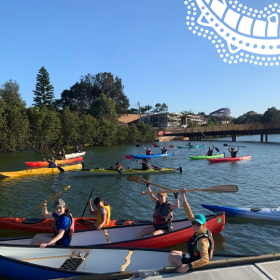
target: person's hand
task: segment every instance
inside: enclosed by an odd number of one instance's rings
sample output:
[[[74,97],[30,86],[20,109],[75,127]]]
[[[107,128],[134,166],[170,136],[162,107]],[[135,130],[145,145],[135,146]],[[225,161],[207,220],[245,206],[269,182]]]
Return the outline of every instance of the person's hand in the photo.
[[[46,207],[47,205],[46,199],[42,204],[42,206]]]
[[[184,273],[188,271],[190,269],[188,264],[183,264],[180,268],[179,266],[179,270],[178,268],[176,272],[180,273]]]
[[[97,228],[97,230],[101,230],[102,228],[102,226],[100,224]]]
[[[42,243],[41,245],[40,243],[40,248],[43,249],[47,246],[49,245],[46,243]]]
[[[88,201],[89,204],[91,204],[92,200],[92,198],[89,198]]]
[[[182,194],[186,194],[187,193],[187,189],[185,188],[184,188],[180,190],[181,195]]]
[[[151,183],[151,181],[147,181],[146,185],[147,189],[150,185]]]

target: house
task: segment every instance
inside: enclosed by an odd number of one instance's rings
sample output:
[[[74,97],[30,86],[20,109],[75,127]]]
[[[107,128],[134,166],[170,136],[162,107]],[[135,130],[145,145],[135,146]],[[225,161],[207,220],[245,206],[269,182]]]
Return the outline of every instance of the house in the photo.
[[[181,118],[182,114],[180,113],[162,112],[163,113],[159,113],[143,116],[141,116],[141,120],[145,123],[147,124],[151,124],[153,127],[162,128],[176,128],[181,126]]]
[[[187,127],[189,124],[193,123],[197,125],[202,125],[207,123],[208,121],[209,120],[202,115],[190,114],[187,115],[184,115],[180,118],[182,118],[182,125],[183,127]]]

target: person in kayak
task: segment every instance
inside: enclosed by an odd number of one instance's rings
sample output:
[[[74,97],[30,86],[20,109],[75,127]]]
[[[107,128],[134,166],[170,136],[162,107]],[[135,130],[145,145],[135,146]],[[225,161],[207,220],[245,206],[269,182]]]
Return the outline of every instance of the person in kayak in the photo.
[[[193,227],[194,234],[189,240],[187,244],[188,246],[188,252],[190,256],[188,259],[182,251],[173,251],[169,254],[168,259],[169,263],[173,266],[178,266],[177,272],[182,273],[201,267],[209,263],[209,260],[212,259],[214,248],[214,241],[211,233],[206,227],[206,220],[205,216],[201,214],[193,215],[185,196],[187,189],[183,188],[180,192],[185,212]]]
[[[75,150],[74,148],[74,153],[80,153],[82,149],[82,145],[81,144],[79,148],[79,146],[76,146]]]
[[[92,200],[90,197],[88,200],[89,208],[91,216],[92,215],[97,215],[97,218],[96,223],[89,222],[86,224],[89,225],[88,223],[91,223],[92,226],[96,227],[97,230],[101,230],[103,226],[104,227],[109,226],[110,222],[111,210],[111,206],[103,201],[101,197],[96,197],[94,200],[94,204],[97,208],[97,210],[94,210],[92,207]]]
[[[236,152],[234,148],[229,148],[232,146],[229,146],[228,150],[231,154],[232,159],[233,158],[236,158],[237,156],[237,154],[239,150],[239,145],[237,150]]]
[[[65,159],[65,151],[63,147],[62,150],[63,151],[58,151],[58,153],[56,153],[52,148],[52,153],[53,151],[54,155],[55,153],[58,158],[56,159],[61,160]]]
[[[178,193],[174,193],[175,200],[175,204],[171,203],[166,200],[168,194],[164,193],[158,193],[156,198],[153,194],[149,194],[149,196],[153,203],[156,204],[154,211],[153,217],[154,221],[154,224],[146,227],[139,232],[135,238],[135,239],[139,239],[144,237],[145,235],[149,235],[153,236],[173,231],[173,227],[172,223],[173,215],[172,211],[177,209],[180,208],[180,205],[178,197]],[[147,192],[151,192],[150,186],[150,182],[147,182],[146,188],[147,187]]]
[[[206,155],[207,156],[213,156],[213,152],[215,147],[214,144],[212,150],[210,146],[208,150],[208,151]]]
[[[152,155],[152,149],[148,147],[147,150],[144,146],[143,144],[143,148],[146,152],[146,155]]]
[[[142,162],[139,162],[136,158],[136,162],[139,164],[142,164],[142,170],[147,170],[152,166],[148,164],[148,161],[145,157],[144,159],[143,157]]]
[[[168,153],[168,149],[167,146],[164,146],[162,149],[159,144],[159,148],[161,149],[162,154],[167,154]]]
[[[53,213],[48,212],[47,207],[47,203],[45,200],[42,204],[42,213],[45,218],[54,218],[53,227],[53,234],[38,234],[33,237],[29,245],[40,245],[41,250],[47,246],[53,246],[57,245],[70,246],[70,245],[74,231],[74,225],[72,217],[71,212],[66,206],[65,202],[61,199],[57,199],[54,203],[54,208],[55,212]]]
[[[193,143],[189,142],[186,146],[194,146]]]
[[[49,166],[47,167],[52,168],[53,168],[57,167],[57,163],[54,158],[55,157],[51,157],[51,159],[47,159],[49,160],[45,159],[42,155],[42,158],[43,160],[48,162]]]

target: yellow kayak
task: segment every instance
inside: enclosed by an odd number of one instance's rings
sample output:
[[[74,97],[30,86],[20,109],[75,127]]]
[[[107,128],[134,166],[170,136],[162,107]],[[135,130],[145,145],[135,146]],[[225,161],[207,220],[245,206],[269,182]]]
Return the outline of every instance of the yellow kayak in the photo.
[[[8,172],[0,172],[0,175],[7,177],[11,177],[26,176],[31,175],[50,174],[62,172],[57,168],[38,168],[34,169],[27,169],[22,171]],[[69,165],[61,167],[63,170],[67,171],[69,170],[80,169],[82,168],[82,164],[77,164],[75,165]]]

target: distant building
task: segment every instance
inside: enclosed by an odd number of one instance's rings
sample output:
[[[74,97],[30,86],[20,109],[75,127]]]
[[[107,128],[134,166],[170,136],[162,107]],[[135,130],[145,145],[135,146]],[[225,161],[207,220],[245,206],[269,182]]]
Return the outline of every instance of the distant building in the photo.
[[[151,124],[153,127],[162,128],[175,128],[180,127],[182,122],[181,118],[182,114],[178,113],[164,112],[160,113],[143,116],[141,116],[141,120],[145,123],[147,124]]]
[[[138,123],[140,119],[139,114],[123,114],[125,115],[121,115],[118,119],[118,123],[120,124],[127,125],[134,123]]]
[[[184,115],[181,117],[182,121],[182,125],[183,127],[187,127],[190,123],[193,123],[197,125],[201,125],[206,124],[208,123],[208,119],[206,118],[202,115],[188,114],[189,115]]]
[[[227,117],[215,117],[220,124],[229,124],[231,120],[231,118]]]

